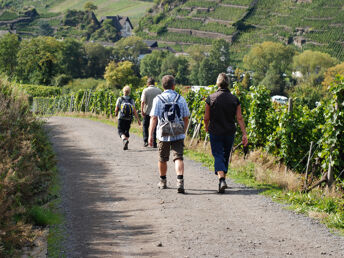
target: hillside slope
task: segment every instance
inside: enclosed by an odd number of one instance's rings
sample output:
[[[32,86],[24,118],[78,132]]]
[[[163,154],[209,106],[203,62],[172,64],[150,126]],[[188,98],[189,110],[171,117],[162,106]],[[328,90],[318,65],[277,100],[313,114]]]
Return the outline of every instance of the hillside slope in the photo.
[[[152,12],[146,15],[140,22],[140,26],[137,33],[146,39],[154,39],[171,44],[189,45],[197,43],[202,44],[210,44],[216,38],[223,38],[232,43],[232,56],[239,61],[253,44],[265,41],[276,41],[293,44],[301,50],[310,49],[326,52],[339,59],[344,61],[344,2],[340,0],[329,1],[325,0],[218,0],[214,1],[200,0],[169,0],[169,4],[165,5],[161,3],[154,8]]]
[[[68,10],[76,9],[77,10],[82,10],[85,3],[89,2],[91,1],[87,0],[77,0],[73,1],[65,0],[43,0],[39,1],[35,0],[25,0],[21,1],[17,0],[1,0],[0,3],[0,20],[5,19],[2,16],[3,12],[11,9],[10,13],[13,13],[13,9],[17,11],[21,11],[24,7],[35,7],[40,15],[44,17],[57,17]],[[98,8],[95,12],[98,18],[108,15],[114,15],[129,16],[133,24],[137,24],[140,18],[143,17],[147,9],[153,6],[153,1],[151,0],[146,1],[136,0],[94,0],[92,1]]]

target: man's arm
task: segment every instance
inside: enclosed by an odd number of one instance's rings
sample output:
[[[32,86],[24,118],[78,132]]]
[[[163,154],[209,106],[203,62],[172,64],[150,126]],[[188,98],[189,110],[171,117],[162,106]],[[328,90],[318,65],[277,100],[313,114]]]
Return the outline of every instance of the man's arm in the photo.
[[[141,125],[141,121],[140,120],[137,112],[135,107],[133,107],[133,112],[137,120],[139,125]]]
[[[142,116],[145,116],[146,115],[144,111],[143,112],[144,109],[145,101],[141,101],[141,112]]]
[[[245,128],[245,124],[242,114],[241,109],[241,105],[238,105],[236,113],[236,117],[239,125],[241,129],[243,135],[242,138],[242,142],[244,146],[247,146],[248,142],[247,135]]]
[[[204,119],[204,123],[206,132],[208,132],[208,128],[210,120],[210,108],[209,104],[206,103],[205,110]]]
[[[189,120],[189,117],[185,117],[183,118],[184,124],[184,132],[185,134],[188,132],[186,132]]]
[[[158,119],[157,116],[151,116],[150,121],[149,132],[149,136],[148,140],[149,146],[153,146],[153,136],[155,128],[156,128]]]

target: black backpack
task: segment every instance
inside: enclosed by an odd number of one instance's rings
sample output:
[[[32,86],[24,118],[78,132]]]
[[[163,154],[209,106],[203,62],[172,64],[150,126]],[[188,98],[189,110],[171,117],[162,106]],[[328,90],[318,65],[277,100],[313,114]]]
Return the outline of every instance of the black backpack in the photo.
[[[133,105],[131,103],[132,98],[127,99],[123,97],[121,97],[120,115],[119,118],[121,119],[132,120],[133,116]]]

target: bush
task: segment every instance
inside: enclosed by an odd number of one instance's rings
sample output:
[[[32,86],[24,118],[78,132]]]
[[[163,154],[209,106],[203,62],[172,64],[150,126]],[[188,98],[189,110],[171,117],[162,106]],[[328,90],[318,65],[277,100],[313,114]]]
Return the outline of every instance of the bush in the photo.
[[[23,84],[19,86],[30,96],[28,97],[47,97],[59,95],[61,94],[61,89],[57,87],[49,86],[33,85],[27,84]]]
[[[54,85],[60,87],[65,85],[71,81],[72,79],[73,78],[69,75],[63,74],[61,74],[57,76],[52,80],[54,81]]]

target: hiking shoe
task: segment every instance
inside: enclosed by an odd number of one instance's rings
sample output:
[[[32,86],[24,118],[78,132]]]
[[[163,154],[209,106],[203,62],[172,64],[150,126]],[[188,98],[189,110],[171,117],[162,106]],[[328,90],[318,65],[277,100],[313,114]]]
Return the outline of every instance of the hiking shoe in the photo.
[[[144,142],[144,147],[148,147],[148,142]]]
[[[184,180],[182,179],[177,179],[177,192],[180,193],[185,193],[184,186]]]
[[[128,150],[128,147],[129,141],[125,139],[123,141],[123,150]]]
[[[219,183],[219,187],[218,192],[219,193],[223,194],[224,193],[226,188],[227,188],[227,185],[225,180],[221,180]]]
[[[167,187],[167,179],[161,179],[160,177],[160,180],[158,184],[158,188],[161,189],[166,189]]]

